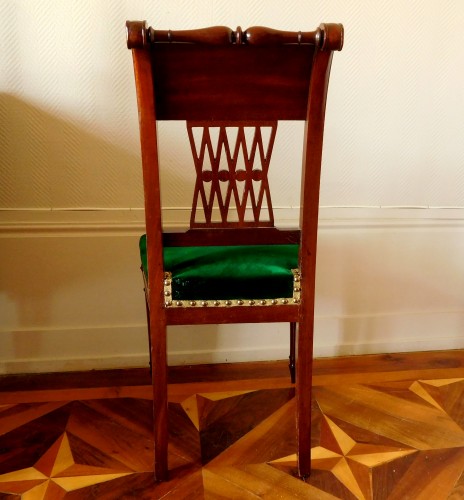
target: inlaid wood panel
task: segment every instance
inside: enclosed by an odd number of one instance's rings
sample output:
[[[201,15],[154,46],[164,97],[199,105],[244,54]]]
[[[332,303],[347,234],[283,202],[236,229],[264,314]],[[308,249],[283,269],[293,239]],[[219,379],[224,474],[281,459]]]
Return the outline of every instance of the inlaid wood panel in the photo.
[[[449,364],[450,378],[443,366],[436,368],[437,378],[413,378],[406,376],[401,380],[378,359],[380,371],[374,377],[375,365],[364,371],[364,382],[345,376],[351,369],[338,360],[337,369],[316,369],[334,377],[338,369],[338,383],[321,384],[316,375],[313,400],[312,473],[306,483],[296,477],[295,404],[294,389],[275,367],[270,369],[275,378],[265,379],[259,373],[244,367],[244,373],[252,374],[257,378],[241,380],[232,373],[232,381],[177,383],[170,386],[169,419],[171,423],[169,441],[169,481],[157,484],[153,480],[152,407],[150,399],[141,394],[141,385],[110,389],[94,387],[85,399],[74,399],[79,389],[68,390],[69,399],[59,400],[65,392],[57,388],[41,392],[49,395],[49,401],[34,401],[34,392],[0,392],[0,499],[108,499],[121,498],[214,499],[223,498],[400,499],[459,499],[464,493],[464,372],[458,362]],[[427,374],[427,365],[411,363],[411,371],[401,361],[399,374]],[[18,397],[16,402],[4,402],[7,395]],[[132,388],[137,397],[130,397]]]

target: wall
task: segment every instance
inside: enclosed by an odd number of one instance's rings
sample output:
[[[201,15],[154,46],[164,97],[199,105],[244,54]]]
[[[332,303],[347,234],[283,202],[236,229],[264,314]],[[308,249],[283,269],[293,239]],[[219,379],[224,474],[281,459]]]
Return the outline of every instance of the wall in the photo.
[[[295,30],[315,28],[321,21],[344,22],[346,35],[344,51],[335,53],[328,102],[322,183],[317,290],[315,353],[320,356],[341,354],[464,347],[464,152],[462,144],[464,101],[463,6],[460,2],[401,1],[287,1],[99,1],[63,2],[4,1],[0,7],[1,40],[0,75],[0,372],[12,372],[136,366],[147,362],[144,301],[138,268],[137,239],[143,231],[143,203],[135,96],[130,53],[125,47],[124,20],[141,18],[162,29],[181,29],[218,24],[245,27],[258,24]],[[288,354],[287,326],[231,326],[170,329],[169,363],[231,361],[285,358]],[[163,201],[166,226],[183,226],[191,194],[187,188],[192,171],[178,169],[187,159],[185,136],[177,123],[162,127],[163,182],[174,189]],[[273,200],[280,222],[294,226],[298,211],[298,171],[277,168],[287,153],[298,166],[302,154],[297,140],[302,128],[285,122],[280,128],[271,168],[271,184],[281,187]]]

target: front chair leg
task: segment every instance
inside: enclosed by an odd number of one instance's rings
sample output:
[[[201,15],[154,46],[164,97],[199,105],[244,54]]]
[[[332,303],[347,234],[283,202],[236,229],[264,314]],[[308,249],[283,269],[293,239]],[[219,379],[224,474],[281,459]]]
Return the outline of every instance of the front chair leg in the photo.
[[[296,323],[291,321],[290,326],[290,349],[289,364],[289,368],[291,379],[291,383],[294,384],[295,382],[295,363],[296,353],[295,349],[296,339]]]

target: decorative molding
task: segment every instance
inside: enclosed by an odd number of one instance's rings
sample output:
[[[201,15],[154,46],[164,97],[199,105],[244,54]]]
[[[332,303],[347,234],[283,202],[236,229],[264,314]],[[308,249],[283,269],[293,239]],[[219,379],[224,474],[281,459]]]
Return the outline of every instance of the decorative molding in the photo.
[[[95,209],[81,210],[28,210],[0,210],[0,237],[50,236],[80,236],[84,235],[95,236],[104,236],[124,233],[131,234],[139,234],[144,231],[145,225],[143,209],[130,209],[100,210]]]
[[[0,210],[0,237],[31,236],[63,236],[84,235],[105,236],[117,234],[137,235],[144,231],[145,225],[143,208],[122,208],[110,210],[87,209],[83,210],[39,210],[35,209],[13,210]],[[464,227],[464,207],[346,207],[320,206],[319,229],[343,227],[363,227],[368,228],[391,227],[422,227],[445,226]],[[190,207],[168,207],[163,210],[164,226],[172,228],[187,228],[190,215]],[[299,216],[299,207],[274,207],[276,226],[295,227]]]

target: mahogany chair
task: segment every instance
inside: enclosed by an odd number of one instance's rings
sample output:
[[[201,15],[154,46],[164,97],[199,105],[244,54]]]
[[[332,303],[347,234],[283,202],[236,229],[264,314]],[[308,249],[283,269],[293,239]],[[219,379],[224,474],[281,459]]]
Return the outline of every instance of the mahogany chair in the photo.
[[[127,21],[127,47],[132,49],[139,114],[147,234],[141,238],[140,245],[146,291],[154,406],[155,479],[164,481],[168,473],[168,453],[166,325],[288,322],[291,326],[291,366],[297,336],[296,384],[297,410],[296,421],[299,473],[303,478],[310,474],[311,398],[316,252],[320,175],[326,98],[333,51],[343,49],[343,25],[323,24],[313,32],[287,32],[258,27],[233,31],[226,26],[184,31],[158,31],[139,21]],[[179,165],[179,169],[194,168],[196,173],[189,230],[176,233],[163,231],[161,212],[157,126],[159,120],[185,120],[193,157],[191,165]],[[288,230],[275,228],[268,175],[278,120],[300,120],[305,122],[299,229]],[[212,127],[219,131],[217,143],[213,144]],[[253,130],[251,141],[244,130]],[[235,129],[235,139],[227,133]],[[273,165],[290,170],[289,166]]]

